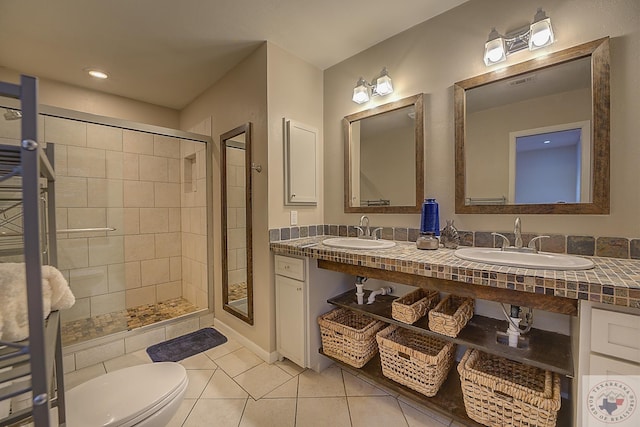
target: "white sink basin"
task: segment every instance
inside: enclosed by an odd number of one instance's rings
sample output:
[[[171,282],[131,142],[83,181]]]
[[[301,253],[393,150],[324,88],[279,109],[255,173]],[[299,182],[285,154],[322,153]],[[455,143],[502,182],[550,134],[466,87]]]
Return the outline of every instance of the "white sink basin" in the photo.
[[[384,249],[393,247],[396,245],[394,241],[384,240],[376,240],[364,239],[349,237],[339,237],[326,239],[321,244],[332,247],[350,249]]]
[[[474,248],[462,248],[458,249],[453,253],[457,257],[466,260],[491,264],[536,269],[561,270],[583,270],[593,268],[594,264],[591,260],[575,256],[543,252],[533,253],[502,251],[498,248]]]

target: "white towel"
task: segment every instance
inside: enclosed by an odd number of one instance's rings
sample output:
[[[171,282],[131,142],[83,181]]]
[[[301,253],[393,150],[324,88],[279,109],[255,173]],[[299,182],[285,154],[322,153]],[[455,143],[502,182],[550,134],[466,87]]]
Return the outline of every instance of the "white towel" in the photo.
[[[20,341],[28,338],[28,322],[26,288],[25,263],[0,263],[0,339],[6,341]],[[61,272],[52,266],[42,266],[43,315],[45,319],[52,310],[69,309],[75,302],[75,298]]]

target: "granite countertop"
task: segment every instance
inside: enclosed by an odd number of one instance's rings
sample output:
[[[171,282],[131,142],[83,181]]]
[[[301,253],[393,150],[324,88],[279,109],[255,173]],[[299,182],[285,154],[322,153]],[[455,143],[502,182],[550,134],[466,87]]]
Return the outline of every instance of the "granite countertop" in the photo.
[[[635,260],[599,257],[587,257],[595,263],[594,269],[577,271],[540,270],[493,265],[463,260],[454,256],[454,250],[441,248],[434,251],[417,249],[414,242],[397,242],[395,247],[387,249],[366,250],[342,249],[322,245],[322,240],[336,236],[315,236],[291,240],[270,242],[271,249],[275,254],[301,256],[353,265],[357,265],[424,276],[535,293],[541,293],[573,299],[579,299],[640,309],[640,260]]]

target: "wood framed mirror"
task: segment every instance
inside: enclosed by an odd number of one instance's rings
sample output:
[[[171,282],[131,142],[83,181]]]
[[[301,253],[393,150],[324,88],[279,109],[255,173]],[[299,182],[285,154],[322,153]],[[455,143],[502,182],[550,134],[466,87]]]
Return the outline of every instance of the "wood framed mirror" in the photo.
[[[416,95],[347,116],[343,120],[344,144],[344,211],[348,213],[419,213],[424,196],[424,127],[423,94]]]
[[[608,214],[610,201],[609,184],[610,95],[609,80],[609,38],[603,38],[494,71],[456,83],[454,87],[455,129],[455,212],[461,214]]]
[[[253,326],[254,321],[253,304],[252,245],[252,220],[251,135],[251,123],[247,123],[221,135],[221,208],[222,246],[222,281],[223,309]]]

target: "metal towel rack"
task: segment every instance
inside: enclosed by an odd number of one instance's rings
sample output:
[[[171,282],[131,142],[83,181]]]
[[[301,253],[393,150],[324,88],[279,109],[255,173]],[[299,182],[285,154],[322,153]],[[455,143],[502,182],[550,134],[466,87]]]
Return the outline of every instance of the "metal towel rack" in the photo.
[[[71,233],[92,232],[112,232],[117,230],[116,228],[108,227],[98,227],[96,228],[81,228],[63,229],[59,229],[58,228],[57,233]]]

